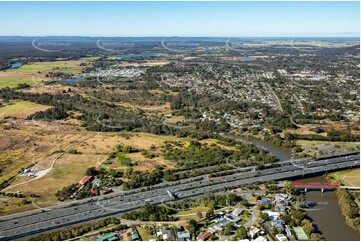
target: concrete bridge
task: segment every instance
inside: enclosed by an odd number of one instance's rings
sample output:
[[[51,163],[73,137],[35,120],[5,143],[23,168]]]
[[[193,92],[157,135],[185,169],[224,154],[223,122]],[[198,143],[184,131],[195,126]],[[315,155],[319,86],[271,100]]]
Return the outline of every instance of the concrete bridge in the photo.
[[[340,188],[352,190],[360,190],[360,187],[352,186],[340,186]]]
[[[295,187],[297,189],[302,189],[306,192],[311,189],[314,190],[321,190],[321,192],[324,192],[326,190],[334,190],[338,188],[345,189],[356,190],[360,190],[360,187],[352,186],[342,186],[337,183],[333,182],[327,182],[323,183],[317,182],[306,182],[308,183],[297,181],[293,181],[292,183]],[[284,186],[283,182],[279,182],[277,185],[277,187],[283,188]]]

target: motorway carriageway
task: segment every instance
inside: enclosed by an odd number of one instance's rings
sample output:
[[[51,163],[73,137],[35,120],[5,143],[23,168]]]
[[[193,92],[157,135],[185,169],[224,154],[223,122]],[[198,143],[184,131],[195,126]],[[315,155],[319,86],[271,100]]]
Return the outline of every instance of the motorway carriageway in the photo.
[[[213,178],[213,182],[204,179],[190,182],[152,190],[128,194],[121,193],[113,197],[102,200],[98,200],[92,199],[79,204],[66,207],[52,207],[44,208],[43,211],[37,210],[27,215],[19,217],[16,213],[12,218],[0,222],[0,235],[2,240],[14,239],[49,230],[113,215],[136,209],[149,202],[159,204],[175,200],[168,195],[167,190],[176,196],[177,200],[201,195],[208,191],[214,192],[229,188],[237,187],[253,183],[257,181],[280,180],[299,176],[327,171],[359,166],[359,155],[350,155],[352,156],[340,157],[326,160],[322,160],[306,163],[301,168],[290,163],[284,164],[280,167],[262,170],[254,172],[246,172],[220,177]]]

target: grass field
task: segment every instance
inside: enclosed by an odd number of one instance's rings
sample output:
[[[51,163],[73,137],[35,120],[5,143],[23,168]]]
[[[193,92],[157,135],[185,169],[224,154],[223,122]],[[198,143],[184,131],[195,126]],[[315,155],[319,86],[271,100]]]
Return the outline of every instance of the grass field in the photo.
[[[85,57],[79,58],[82,60],[96,60],[100,58],[101,57],[95,56],[91,57]]]
[[[54,62],[37,62],[24,65],[19,68],[12,69],[5,71],[8,73],[25,73],[36,74],[40,72],[52,71],[53,70],[57,71],[72,70],[76,73],[79,73],[79,70],[81,70],[81,66],[80,68],[79,65],[82,61],[58,61]]]
[[[286,129],[281,133],[280,134],[281,137],[284,137],[284,134],[287,133],[297,134],[304,135],[312,134],[316,134],[313,130],[312,132],[309,127],[301,127],[297,129]],[[325,131],[324,133],[320,133],[316,135],[319,135],[326,136],[327,134]],[[310,126],[314,128],[314,127],[318,127],[318,125],[311,126],[310,124]]]
[[[311,145],[328,144],[339,145],[356,145],[360,143],[356,142],[341,142],[325,141],[309,140],[298,140],[296,141],[297,145],[305,146],[308,145],[308,146]]]
[[[156,239],[156,235],[155,234],[151,234],[146,230],[144,226],[138,226],[136,227],[142,239],[142,241],[149,241],[151,239]]]
[[[175,124],[178,122],[182,122],[186,120],[185,119],[184,116],[171,116],[173,117],[165,118],[164,120],[166,123]]]
[[[193,219],[198,220],[200,219],[198,215],[196,214],[199,212],[201,212],[203,217],[205,217],[206,212],[210,209],[209,208],[204,206],[196,206],[198,207],[194,207],[188,210],[182,210],[175,214],[174,216],[179,218],[179,220],[186,220]]]
[[[11,182],[11,186],[31,179],[28,177],[20,177],[18,174],[21,168],[25,168],[36,162],[36,167],[48,168],[60,150],[67,150],[70,146],[78,141],[85,140],[71,148],[83,153],[77,155],[65,153],[61,158],[57,160],[54,168],[52,172],[37,180],[8,189],[9,192],[20,191],[27,195],[27,199],[32,200],[28,196],[32,193],[42,196],[36,199],[36,204],[41,207],[53,205],[57,203],[55,193],[64,187],[77,182],[83,177],[86,169],[92,166],[99,167],[107,158],[117,144],[129,145],[138,149],[144,149],[149,150],[152,145],[156,146],[157,151],[163,144],[167,140],[181,141],[185,142],[189,139],[184,139],[171,136],[159,136],[150,134],[126,132],[122,133],[104,133],[90,132],[82,130],[66,130],[61,132],[57,132],[52,129],[48,130],[41,127],[33,126],[32,122],[26,121],[30,123],[23,128],[6,130],[5,127],[7,123],[0,124],[0,150],[1,154],[0,158],[1,182],[15,175],[15,180]],[[174,164],[160,157],[152,159],[145,158],[139,151],[135,153],[125,154],[121,158],[126,157],[137,163],[134,169],[144,171],[153,169],[157,165],[163,164],[170,167]],[[28,204],[19,206],[20,199],[12,199],[9,201],[0,201],[0,213],[7,214],[31,209],[35,209],[32,204]],[[114,162],[110,167],[114,164],[120,169],[127,168],[118,162]]]
[[[7,87],[12,88],[16,87],[20,84],[28,84],[30,85],[35,83],[35,79],[34,79],[31,77],[1,77],[1,74],[0,77],[0,88],[4,88]],[[45,78],[44,79],[45,81]]]
[[[51,108],[51,106],[42,105],[27,101],[16,101],[18,102],[9,103],[2,107],[0,107],[0,119],[2,119],[5,117],[9,116],[19,118],[25,118],[34,113],[39,111],[43,111],[47,109]]]
[[[51,71],[62,72],[70,74],[80,74],[83,67],[79,65],[85,61],[82,60],[78,60],[74,61],[66,61],[44,62],[38,62],[26,64],[19,68],[11,69],[4,71],[0,72],[0,88],[9,87],[11,88],[16,87],[21,83],[25,83],[30,85],[32,84],[36,84],[49,80],[44,76]]]
[[[66,154],[58,160],[53,170],[48,174],[42,178],[33,181],[13,188],[14,189],[10,188],[9,191],[19,191],[28,196],[32,193],[34,193],[41,196],[36,199],[36,205],[42,207],[56,204],[57,200],[55,196],[56,191],[60,190],[64,187],[78,182],[82,178],[84,177],[87,167],[92,166],[96,166],[98,161],[98,157],[93,155],[76,155]],[[16,206],[13,210],[17,211]],[[6,212],[12,212],[10,209]]]
[[[327,179],[334,181],[338,181],[342,183],[347,186],[354,186],[359,187],[360,185],[360,168],[356,169],[344,170],[331,173],[327,175]]]

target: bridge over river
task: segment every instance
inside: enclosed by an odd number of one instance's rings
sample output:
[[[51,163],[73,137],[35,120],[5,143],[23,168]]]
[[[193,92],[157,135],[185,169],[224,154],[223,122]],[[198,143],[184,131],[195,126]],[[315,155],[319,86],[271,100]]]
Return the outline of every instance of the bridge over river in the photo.
[[[345,189],[360,190],[360,187],[350,186],[344,186],[337,184],[339,183],[331,182],[327,182],[323,183],[317,182],[307,182],[293,181],[292,183],[296,189],[302,189],[306,192],[309,190],[321,190],[321,192],[324,192],[326,190],[334,190],[338,188]],[[284,187],[284,183],[283,182],[279,182],[276,186],[281,188]]]

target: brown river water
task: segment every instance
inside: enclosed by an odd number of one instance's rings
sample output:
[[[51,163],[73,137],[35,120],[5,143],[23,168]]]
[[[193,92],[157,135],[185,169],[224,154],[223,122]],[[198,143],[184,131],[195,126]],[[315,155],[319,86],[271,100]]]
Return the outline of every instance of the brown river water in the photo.
[[[317,202],[317,205],[311,209],[306,210],[309,216],[318,227],[327,241],[360,241],[360,233],[347,225],[339,207],[337,197],[333,191],[327,191],[323,193],[320,191],[308,191],[306,194],[306,200]],[[253,143],[266,149],[278,157],[281,161],[288,160],[292,157],[292,153],[290,149],[276,146],[265,141],[250,137],[237,137]],[[318,176],[316,177],[309,178],[298,180],[305,182],[327,182],[326,178],[322,176]]]
[[[338,200],[334,192],[335,191],[327,191],[321,194],[321,191],[309,191],[305,194],[307,201],[312,201],[317,202],[318,205],[310,209],[306,210],[310,218],[313,219],[313,223],[317,225],[319,230],[320,230],[327,241],[360,241],[360,233],[347,225],[338,205]],[[322,176],[317,176],[319,177],[315,177],[298,180],[304,182],[327,182],[326,178]]]

